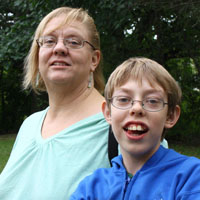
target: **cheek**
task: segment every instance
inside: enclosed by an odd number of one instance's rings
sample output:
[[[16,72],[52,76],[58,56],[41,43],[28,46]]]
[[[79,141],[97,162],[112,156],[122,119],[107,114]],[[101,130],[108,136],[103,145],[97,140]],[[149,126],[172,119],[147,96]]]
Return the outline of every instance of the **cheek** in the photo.
[[[166,112],[163,112],[159,114],[158,112],[158,114],[151,117],[149,117],[149,118],[151,122],[151,127],[152,127],[158,130],[159,128],[159,131],[162,131],[164,128],[167,117],[167,113]]]
[[[126,113],[121,110],[117,109],[112,109],[111,112],[111,122],[113,129],[119,130],[120,129],[123,127],[123,122],[126,117],[125,118],[126,114]]]
[[[41,75],[44,79],[43,75],[48,67],[47,68],[48,64],[48,61],[50,56],[50,52],[48,51],[40,50],[38,54],[38,67]]]
[[[123,131],[123,120],[125,119],[125,115],[122,111],[122,113],[118,112],[117,114],[117,112],[113,112],[112,114],[111,112],[111,121],[112,129],[114,133],[114,135],[117,141],[121,146],[123,142],[121,141],[124,141],[125,134],[124,136]]]
[[[46,63],[49,58],[51,54],[51,51],[46,50],[42,49],[40,49],[38,55],[39,60],[39,64],[44,63]]]
[[[92,59],[91,54],[90,54],[87,52],[83,52],[79,54],[75,54],[74,52],[73,56],[71,53],[71,57],[74,61],[75,62],[81,65],[85,65],[85,67],[88,66],[90,66],[92,61]]]

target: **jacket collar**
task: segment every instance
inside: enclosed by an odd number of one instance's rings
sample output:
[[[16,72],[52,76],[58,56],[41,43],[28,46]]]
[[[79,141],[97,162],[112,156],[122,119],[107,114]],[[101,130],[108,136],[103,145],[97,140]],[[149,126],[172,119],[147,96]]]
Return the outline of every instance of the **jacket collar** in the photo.
[[[165,159],[165,155],[166,156],[168,151],[170,150],[165,148],[161,145],[159,148],[152,156],[143,166],[141,169],[143,172],[143,170],[148,169],[156,165],[163,159]],[[125,168],[123,164],[123,159],[122,155],[120,155],[112,159],[113,170],[119,172],[126,172]]]

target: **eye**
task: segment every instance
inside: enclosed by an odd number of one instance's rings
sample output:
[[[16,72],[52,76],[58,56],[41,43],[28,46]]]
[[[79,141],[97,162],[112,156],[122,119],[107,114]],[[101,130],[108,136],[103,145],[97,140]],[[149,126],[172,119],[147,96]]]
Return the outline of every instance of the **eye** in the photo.
[[[161,100],[160,99],[150,98],[149,99],[145,99],[144,103],[145,101],[145,104],[153,105],[156,105],[161,103]]]
[[[160,103],[160,99],[146,99],[145,102],[151,104],[156,104]]]
[[[43,40],[43,44],[46,45],[51,45],[56,43],[56,38],[55,37],[47,36],[48,37],[44,37]]]
[[[81,47],[82,43],[82,41],[80,39],[76,38],[66,38],[65,41],[65,43],[71,47],[76,47],[74,48],[78,47]]]
[[[132,100],[128,97],[127,97],[119,96],[121,97],[116,97],[116,100],[117,102],[122,104],[123,103],[128,103]]]

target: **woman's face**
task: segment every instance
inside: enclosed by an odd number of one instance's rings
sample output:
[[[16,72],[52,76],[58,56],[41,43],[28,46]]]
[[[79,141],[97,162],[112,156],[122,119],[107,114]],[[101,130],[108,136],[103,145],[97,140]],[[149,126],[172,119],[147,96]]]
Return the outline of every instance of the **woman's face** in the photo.
[[[66,47],[63,42],[63,38],[77,38],[83,40],[90,41],[89,35],[86,26],[77,21],[72,22],[72,23],[59,26],[59,23],[63,21],[66,15],[62,15],[52,19],[46,26],[42,35],[43,36],[52,36],[57,39],[57,43],[54,47],[48,48],[40,47],[39,52],[39,70],[40,74],[43,79],[48,90],[49,87],[62,86],[79,87],[87,87],[89,78],[90,72],[95,70],[98,65],[100,57],[100,52],[97,50],[93,50],[89,44],[85,43],[83,47],[79,49],[71,49]]]

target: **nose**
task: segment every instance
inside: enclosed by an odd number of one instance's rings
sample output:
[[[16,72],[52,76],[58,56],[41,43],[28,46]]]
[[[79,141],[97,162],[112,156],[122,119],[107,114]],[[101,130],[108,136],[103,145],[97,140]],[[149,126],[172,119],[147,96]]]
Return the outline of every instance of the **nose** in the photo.
[[[53,49],[53,53],[57,55],[67,55],[68,51],[68,49],[64,44],[63,40],[61,38],[60,41],[59,39]]]
[[[144,112],[144,110],[142,106],[142,101],[138,100],[134,100],[132,103],[132,107],[130,108],[129,112],[131,115],[136,114],[142,115]]]

